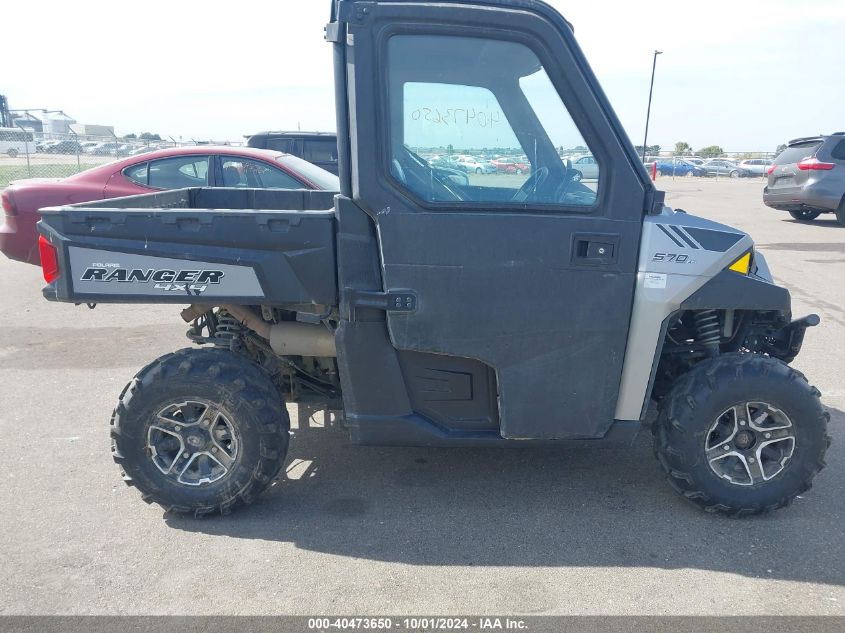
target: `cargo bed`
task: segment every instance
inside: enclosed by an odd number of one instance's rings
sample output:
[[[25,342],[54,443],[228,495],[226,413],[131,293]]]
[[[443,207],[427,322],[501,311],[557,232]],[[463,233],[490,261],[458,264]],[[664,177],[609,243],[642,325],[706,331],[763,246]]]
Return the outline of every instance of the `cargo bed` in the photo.
[[[325,191],[192,188],[42,209],[39,232],[56,250],[58,277],[43,290],[46,299],[78,303],[213,303],[218,302],[273,305],[302,304],[336,305],[336,285],[334,193]]]

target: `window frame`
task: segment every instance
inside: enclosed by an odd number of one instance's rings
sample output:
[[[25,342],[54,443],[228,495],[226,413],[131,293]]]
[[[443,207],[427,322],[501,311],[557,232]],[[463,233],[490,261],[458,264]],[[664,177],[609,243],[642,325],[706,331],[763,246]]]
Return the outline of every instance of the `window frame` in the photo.
[[[584,112],[584,105],[579,103],[575,92],[564,78],[560,81],[548,71],[555,65],[553,54],[527,32],[497,28],[485,28],[481,33],[469,33],[463,28],[451,24],[437,25],[427,24],[394,24],[383,27],[377,34],[376,48],[381,61],[376,77],[380,96],[378,102],[379,113],[385,124],[380,146],[381,159],[378,168],[379,179],[396,194],[410,200],[420,209],[428,211],[465,213],[474,212],[599,216],[606,207],[612,185],[612,171],[601,166],[611,164],[610,152]],[[430,201],[423,198],[397,180],[391,169],[391,143],[394,133],[391,114],[389,41],[396,36],[445,36],[509,42],[525,46],[536,56],[558,97],[600,170],[606,174],[599,179],[595,202],[591,206],[541,202],[518,202]],[[554,144],[527,95],[521,91],[552,145]],[[569,87],[569,99],[564,98],[562,89]],[[477,86],[489,90],[488,86]],[[490,91],[498,101],[498,96]]]
[[[168,191],[181,188],[187,188],[191,186],[200,186],[213,187],[211,175],[212,164],[211,163],[212,155],[208,154],[182,154],[180,155],[168,156],[157,158],[149,158],[141,162],[126,166],[119,172],[132,183],[157,191]],[[168,160],[191,157],[191,156],[204,157],[207,165],[206,180],[206,185],[189,185],[186,187],[173,188],[159,187],[149,184],[152,163]],[[147,164],[147,183],[141,183],[133,179],[126,175],[127,170],[140,166],[143,164]]]

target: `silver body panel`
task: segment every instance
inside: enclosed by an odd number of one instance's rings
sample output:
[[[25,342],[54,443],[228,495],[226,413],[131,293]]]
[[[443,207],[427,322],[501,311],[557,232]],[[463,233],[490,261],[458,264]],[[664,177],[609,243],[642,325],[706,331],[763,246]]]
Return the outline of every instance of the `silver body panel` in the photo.
[[[655,355],[661,343],[662,325],[665,319],[680,308],[681,303],[754,245],[751,237],[737,229],[665,207],[660,215],[647,217],[644,221],[631,322],[615,416],[616,420],[640,420],[644,412]]]

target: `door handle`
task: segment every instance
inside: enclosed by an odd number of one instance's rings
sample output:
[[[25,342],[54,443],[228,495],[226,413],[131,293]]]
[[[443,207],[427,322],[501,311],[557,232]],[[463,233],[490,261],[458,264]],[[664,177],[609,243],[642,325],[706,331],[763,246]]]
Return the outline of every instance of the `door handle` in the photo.
[[[590,235],[574,234],[573,255],[572,259],[574,263],[586,265],[600,265],[615,264],[618,260],[618,255],[620,236],[613,234],[594,234]]]

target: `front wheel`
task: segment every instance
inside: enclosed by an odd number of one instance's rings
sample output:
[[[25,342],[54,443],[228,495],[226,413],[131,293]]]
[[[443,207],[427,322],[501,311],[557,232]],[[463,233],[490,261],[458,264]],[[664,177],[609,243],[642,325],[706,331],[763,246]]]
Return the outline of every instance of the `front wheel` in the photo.
[[[798,221],[812,221],[816,219],[821,213],[817,211],[807,210],[798,210],[796,211],[788,211],[791,217]]]
[[[158,503],[169,512],[190,513],[196,516],[212,513],[226,514],[238,505],[251,503],[274,479],[282,468],[288,445],[289,418],[279,393],[270,378],[259,366],[229,351],[216,349],[185,349],[158,359],[139,372],[123,391],[113,414],[111,434],[114,460],[120,466],[125,482],[138,488],[144,501]]]
[[[831,439],[827,435],[828,413],[821,404],[819,391],[808,384],[803,375],[777,359],[751,354],[730,354],[702,362],[679,379],[661,405],[654,431],[655,454],[671,485],[683,497],[707,511],[739,516],[761,513],[788,505],[795,497],[809,489],[813,479],[824,465],[824,456]]]
[[[740,177],[740,172],[736,170],[734,170],[729,173],[730,177],[735,179]]]

